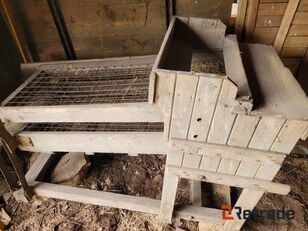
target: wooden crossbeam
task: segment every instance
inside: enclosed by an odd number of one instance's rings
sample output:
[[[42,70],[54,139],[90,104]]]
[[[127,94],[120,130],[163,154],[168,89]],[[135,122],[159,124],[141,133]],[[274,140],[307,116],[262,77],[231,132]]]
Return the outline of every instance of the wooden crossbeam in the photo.
[[[168,172],[181,178],[183,178],[202,181],[206,182],[219,184],[248,189],[278,194],[287,195],[290,191],[290,186],[282,184],[276,183],[266,180],[262,180],[254,178],[240,176],[228,174],[212,172],[210,171],[200,170],[189,168],[167,165]]]
[[[255,161],[256,162],[277,165],[281,166],[281,162],[282,163],[286,155],[282,153],[276,152],[271,152],[255,149],[249,148],[244,148],[226,145],[210,143],[194,141],[190,141],[181,139],[171,139],[171,149],[175,151],[180,151],[195,154],[209,156],[224,157],[237,160]]]
[[[19,147],[21,150],[35,152],[48,152],[46,153],[55,152],[81,152],[90,153],[94,152],[109,153],[119,153],[142,154],[167,154],[167,143],[164,138],[162,132],[34,132],[26,131],[17,134],[17,136],[21,143]]]
[[[283,45],[285,41],[291,25],[295,14],[297,9],[300,2],[300,0],[294,0],[289,2],[285,12],[284,16],[274,43],[274,47],[279,55],[280,51],[281,52]]]
[[[8,107],[1,107],[0,110],[1,119],[4,121],[8,121],[18,123],[28,123],[51,122],[163,122],[162,115],[157,107],[148,103],[125,103],[121,104],[101,104],[81,105],[75,106],[77,105],[41,106],[30,106],[16,107],[12,106]]]
[[[54,155],[40,154],[26,175],[26,178],[33,187],[36,195],[41,196],[49,197],[57,199],[87,203],[102,206],[113,207],[154,214],[158,215],[160,212],[161,200],[126,195],[79,188],[70,186],[54,184],[37,181],[37,178],[42,175],[53,159]],[[184,205],[176,208],[174,213],[176,217],[186,219],[198,221],[209,222],[216,224],[222,224],[221,213],[223,212],[219,209],[205,208],[187,205]]]

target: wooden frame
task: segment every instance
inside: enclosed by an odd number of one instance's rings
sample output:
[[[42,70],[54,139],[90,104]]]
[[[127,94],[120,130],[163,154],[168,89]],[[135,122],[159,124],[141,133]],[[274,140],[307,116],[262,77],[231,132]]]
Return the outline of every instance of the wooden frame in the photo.
[[[160,214],[160,200],[126,195],[80,188],[56,184],[47,183],[40,181],[45,172],[53,161],[54,154],[41,154],[34,163],[27,173],[26,178],[28,182],[33,188],[36,195],[50,197],[62,200],[66,200],[97,205],[102,206],[113,207],[154,214]],[[176,217],[192,220],[205,222],[209,222],[217,224],[222,224],[221,215],[221,210],[217,209],[195,207],[195,206],[186,205],[178,208],[175,212]]]
[[[93,152],[102,153],[127,153],[131,155],[142,154],[167,154],[167,143],[164,138],[162,132],[72,132],[37,132],[25,131],[18,133],[17,137],[21,143],[19,147],[21,150],[33,152],[51,153],[54,152],[76,152],[95,153]]]

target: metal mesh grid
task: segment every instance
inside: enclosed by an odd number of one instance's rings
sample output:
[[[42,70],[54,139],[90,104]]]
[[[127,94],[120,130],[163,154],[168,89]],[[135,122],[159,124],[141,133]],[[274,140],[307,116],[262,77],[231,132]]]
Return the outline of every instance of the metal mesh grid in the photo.
[[[27,125],[24,129],[24,131],[52,131],[56,132],[65,131],[89,131],[94,132],[98,131],[105,132],[163,132],[164,128],[164,124],[160,122],[156,122],[152,123],[145,122],[143,123],[32,123]]]
[[[121,103],[148,102],[148,97],[149,77],[152,66],[151,64],[144,64],[141,65],[104,66],[97,68],[79,68],[55,69],[47,69],[43,70],[25,87],[12,99],[4,106],[37,106],[60,105],[83,104],[102,104]]]

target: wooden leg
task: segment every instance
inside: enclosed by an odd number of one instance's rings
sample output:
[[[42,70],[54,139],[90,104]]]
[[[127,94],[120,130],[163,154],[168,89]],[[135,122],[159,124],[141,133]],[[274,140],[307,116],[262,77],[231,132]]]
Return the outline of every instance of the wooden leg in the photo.
[[[161,208],[160,215],[161,219],[171,223],[174,207],[176,195],[179,179],[180,178],[172,174],[168,173],[168,167],[166,166],[164,178],[164,179],[161,202]]]
[[[261,198],[264,193],[260,191],[256,191],[252,190],[244,189],[241,194],[235,206],[239,206],[244,210],[253,210],[256,205]],[[237,231],[241,229],[246,220],[244,219],[240,220],[235,218],[237,220],[227,220],[224,225],[224,230],[229,231]],[[235,213],[234,209],[232,212],[233,216]]]

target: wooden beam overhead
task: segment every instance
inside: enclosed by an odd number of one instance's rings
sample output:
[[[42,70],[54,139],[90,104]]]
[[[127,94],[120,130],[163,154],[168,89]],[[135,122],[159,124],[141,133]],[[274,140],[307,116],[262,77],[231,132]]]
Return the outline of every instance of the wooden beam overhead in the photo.
[[[289,2],[281,24],[276,38],[274,43],[274,47],[276,50],[278,54],[280,54],[288,33],[293,20],[300,1],[301,0],[293,0]]]

